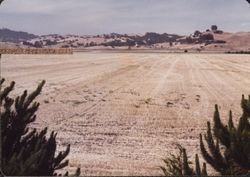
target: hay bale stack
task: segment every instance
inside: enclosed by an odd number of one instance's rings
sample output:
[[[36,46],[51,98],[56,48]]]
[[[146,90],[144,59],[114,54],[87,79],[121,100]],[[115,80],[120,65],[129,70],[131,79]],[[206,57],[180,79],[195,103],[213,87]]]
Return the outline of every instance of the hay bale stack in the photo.
[[[63,54],[61,55],[66,54],[73,54],[73,50],[69,48],[57,48],[53,49],[49,48],[0,48],[0,54]]]

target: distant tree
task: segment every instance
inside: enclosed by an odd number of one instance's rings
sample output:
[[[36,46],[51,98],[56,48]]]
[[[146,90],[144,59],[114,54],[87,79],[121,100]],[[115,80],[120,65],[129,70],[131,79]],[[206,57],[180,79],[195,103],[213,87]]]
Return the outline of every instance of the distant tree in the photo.
[[[34,47],[38,48],[42,48],[43,47],[43,43],[41,41],[37,41],[34,43]]]
[[[56,45],[58,43],[54,40],[55,41],[47,40],[46,40],[45,43],[46,46]]]
[[[193,40],[195,39],[190,36],[188,36],[187,38],[186,36],[186,41],[188,44],[193,43],[194,43],[195,40]]]
[[[219,34],[223,34],[223,31],[221,30],[217,30],[215,31],[214,32],[214,33]]]
[[[126,42],[123,44],[131,47],[132,46],[136,46],[136,42],[134,40],[130,39],[126,39]]]
[[[201,35],[200,36],[200,40],[204,42],[205,41],[213,41],[214,39],[214,35],[210,33],[205,33]]]
[[[219,28],[215,25],[212,25],[211,28],[212,31],[217,31],[218,29]]]
[[[202,33],[200,31],[196,30],[194,33],[194,37],[199,37]]]
[[[62,48],[70,48],[70,46],[68,45],[63,45]]]
[[[90,47],[98,45],[94,42],[92,40],[89,44]]]
[[[27,41],[23,41],[22,44],[28,46],[32,47],[35,46],[31,43]]]

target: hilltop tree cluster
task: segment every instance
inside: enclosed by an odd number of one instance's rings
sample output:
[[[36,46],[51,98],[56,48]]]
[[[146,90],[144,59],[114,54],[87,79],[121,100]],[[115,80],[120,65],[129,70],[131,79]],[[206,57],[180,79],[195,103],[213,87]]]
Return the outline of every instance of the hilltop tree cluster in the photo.
[[[208,29],[204,32],[197,30],[195,32],[189,36],[185,38],[179,39],[177,41],[183,44],[187,43],[188,44],[203,44],[207,45],[212,44],[222,44],[226,43],[226,41],[220,40],[216,40],[214,35],[217,34],[223,34],[223,32],[222,30],[218,30],[218,27],[216,25],[212,25],[211,27],[211,31],[210,29]]]

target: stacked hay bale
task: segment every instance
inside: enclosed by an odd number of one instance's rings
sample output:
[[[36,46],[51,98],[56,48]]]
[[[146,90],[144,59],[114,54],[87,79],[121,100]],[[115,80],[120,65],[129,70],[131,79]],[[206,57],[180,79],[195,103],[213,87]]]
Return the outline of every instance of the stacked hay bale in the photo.
[[[54,48],[56,49],[48,48],[25,48],[27,49],[23,48],[0,48],[0,53],[3,54],[73,54],[73,50],[69,48]]]

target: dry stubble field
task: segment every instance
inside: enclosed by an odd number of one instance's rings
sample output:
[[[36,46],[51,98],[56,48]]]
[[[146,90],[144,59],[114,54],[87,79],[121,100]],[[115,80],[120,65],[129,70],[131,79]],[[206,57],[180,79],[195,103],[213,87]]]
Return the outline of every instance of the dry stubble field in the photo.
[[[160,175],[161,172],[158,167],[163,164],[161,160],[167,153],[176,151],[175,143],[180,143],[186,147],[190,156],[194,157],[195,152],[199,152],[198,135],[206,130],[206,121],[212,120],[214,104],[219,103],[223,120],[227,120],[228,110],[232,109],[235,117],[240,116],[240,100],[242,94],[250,94],[250,55],[198,54],[116,53],[94,52],[96,53],[76,53],[72,55],[2,55],[1,73],[8,81],[15,80],[17,84],[14,94],[20,93],[25,89],[33,90],[39,81],[45,78],[47,82],[42,94],[38,99],[42,104],[39,111],[35,127],[45,127],[58,132],[58,139],[61,150],[66,144],[71,143],[70,164],[70,169],[80,166],[82,170],[82,175]]]

